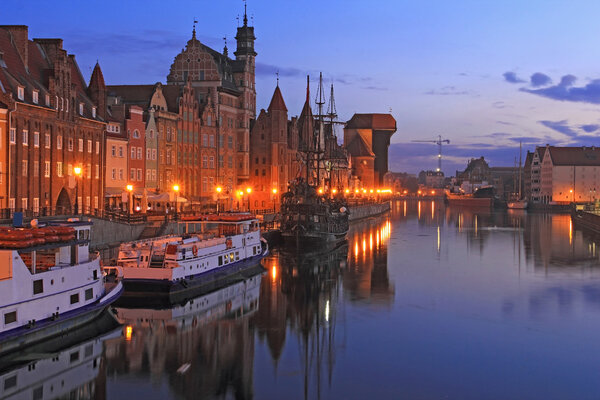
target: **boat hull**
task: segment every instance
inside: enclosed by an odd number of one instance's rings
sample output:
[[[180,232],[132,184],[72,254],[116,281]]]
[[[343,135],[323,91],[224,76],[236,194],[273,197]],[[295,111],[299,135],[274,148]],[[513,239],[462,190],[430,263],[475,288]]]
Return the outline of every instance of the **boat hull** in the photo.
[[[511,201],[513,202],[508,202],[507,205],[508,209],[526,209],[528,206],[528,202],[526,201]]]
[[[0,334],[0,356],[13,352],[22,350],[30,346],[77,329],[94,320],[101,314],[120,296],[123,291],[123,286],[119,284],[97,301],[74,310],[59,315],[56,319],[48,318],[37,321],[32,327],[22,326]]]
[[[191,275],[183,279],[175,281],[167,279],[132,279],[124,278],[123,283],[125,290],[124,294],[117,304],[120,306],[129,306],[148,305],[149,302],[155,305],[170,304],[175,304],[197,296],[200,293],[212,290],[217,288],[225,282],[239,278],[244,277],[244,272],[255,267],[263,269],[259,262],[268,254],[268,249],[262,254],[232,263],[222,267],[195,275]]]
[[[448,205],[453,206],[469,207],[486,208],[491,208],[493,204],[493,199],[491,198],[462,197],[456,196],[458,197],[447,197],[446,201]]]

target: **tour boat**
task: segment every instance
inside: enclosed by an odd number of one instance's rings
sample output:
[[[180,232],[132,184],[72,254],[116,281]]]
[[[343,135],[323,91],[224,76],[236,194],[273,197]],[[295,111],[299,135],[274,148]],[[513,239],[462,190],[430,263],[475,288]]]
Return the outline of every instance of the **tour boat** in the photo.
[[[49,226],[25,228],[0,228],[0,328],[0,354],[11,352],[79,327],[95,318],[119,296],[123,288],[119,282],[110,292],[106,290],[100,267],[99,255],[89,253],[90,234],[92,222],[73,220],[52,222]]]
[[[225,277],[257,263],[269,252],[267,242],[261,237],[258,218],[248,213],[208,215],[185,219],[185,224],[200,227],[195,232],[182,235],[171,235],[125,243],[121,245],[117,262],[117,275],[121,277],[125,290],[125,296],[145,296],[150,292],[154,295],[168,296],[170,301],[175,302],[189,295],[189,291],[202,289]]]

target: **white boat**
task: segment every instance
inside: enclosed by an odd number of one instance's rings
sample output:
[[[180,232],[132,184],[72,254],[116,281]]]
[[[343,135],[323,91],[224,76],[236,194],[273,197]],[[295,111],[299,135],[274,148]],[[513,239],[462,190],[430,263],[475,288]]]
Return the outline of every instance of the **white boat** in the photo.
[[[267,242],[261,238],[258,219],[249,213],[238,214],[208,215],[185,220],[185,225],[195,225],[198,229],[194,233],[181,235],[171,235],[121,244],[117,264],[117,274],[122,277],[126,297],[139,296],[146,297],[150,292],[154,296],[168,296],[171,302],[180,301],[193,290],[205,290],[217,281],[259,262],[268,252]]]
[[[91,222],[72,220],[61,222],[53,222],[51,226],[25,229],[11,229],[3,228],[0,233],[0,354],[21,349],[30,345],[79,327],[95,318],[115,300],[122,291],[122,284],[117,284],[110,292],[106,291],[98,255],[89,253]]]

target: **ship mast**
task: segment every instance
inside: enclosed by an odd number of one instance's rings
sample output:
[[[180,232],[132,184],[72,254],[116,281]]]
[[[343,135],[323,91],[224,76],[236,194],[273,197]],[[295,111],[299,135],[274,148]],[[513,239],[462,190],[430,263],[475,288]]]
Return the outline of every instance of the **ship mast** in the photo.
[[[335,133],[335,121],[337,117],[337,113],[334,96],[334,87],[332,82],[331,86],[329,104],[327,112],[327,116],[329,117],[329,120],[331,132],[331,140],[335,140],[335,144],[337,144],[337,139]],[[335,171],[336,186],[339,186],[339,171],[336,172],[336,169],[334,165],[333,154],[331,154],[334,146],[330,146],[330,154],[327,155],[331,163],[330,171],[329,176],[329,185],[333,186],[332,179]],[[337,164],[337,160],[335,160],[335,164]]]
[[[324,134],[323,107],[325,103],[325,99],[323,89],[323,84],[322,71],[320,75],[318,88],[315,102],[318,107],[318,128],[316,140],[316,151],[317,173],[317,185],[320,186],[321,182],[320,177],[320,173],[322,157],[322,153],[324,145]]]

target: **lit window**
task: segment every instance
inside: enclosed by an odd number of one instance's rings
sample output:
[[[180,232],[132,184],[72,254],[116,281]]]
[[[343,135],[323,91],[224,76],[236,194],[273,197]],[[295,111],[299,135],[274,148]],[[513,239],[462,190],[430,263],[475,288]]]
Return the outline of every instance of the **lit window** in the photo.
[[[47,178],[51,177],[50,176],[50,161],[45,161],[44,172],[44,176]]]
[[[137,158],[140,160],[144,159],[143,158],[143,149],[142,147],[138,147],[137,150]]]
[[[74,143],[73,138],[68,138],[68,151],[73,151]]]
[[[88,140],[87,143],[88,153],[90,153],[91,155],[92,151],[92,140]]]
[[[50,97],[49,95],[45,95],[45,105],[48,107],[50,107]]]
[[[82,104],[81,102],[79,105],[79,113],[82,117],[83,116],[84,106],[83,102]]]
[[[50,149],[51,147],[51,138],[49,133],[46,133],[45,136],[45,148]]]
[[[24,88],[19,86],[17,90],[18,90],[18,91],[17,95],[19,100],[24,100]]]
[[[96,164],[95,167],[95,179],[99,179],[99,164]]]
[[[22,175],[23,177],[27,177],[28,175],[28,160],[22,160]]]
[[[98,141],[96,141],[96,154],[99,154],[100,150],[100,142]]]
[[[15,144],[16,142],[16,128],[10,128],[9,136],[10,144]]]
[[[57,162],[57,176],[59,177],[63,177],[63,172],[64,174],[63,167],[63,163],[61,162]]]
[[[35,147],[39,147],[39,132],[34,132],[33,139],[34,148]]]
[[[36,90],[35,89],[32,93],[32,100],[34,104],[38,104],[39,100],[39,92]]]
[[[95,118],[96,118],[96,107],[92,107],[92,117]]]
[[[56,140],[57,145],[57,149],[62,149],[62,139],[63,139],[61,135],[57,136],[57,142]]]
[[[27,130],[23,130],[22,133],[22,144],[25,146],[29,145],[28,144],[28,132]]]
[[[78,150],[79,152],[83,152],[84,150],[84,143],[83,139],[79,138],[81,139],[78,139]]]

